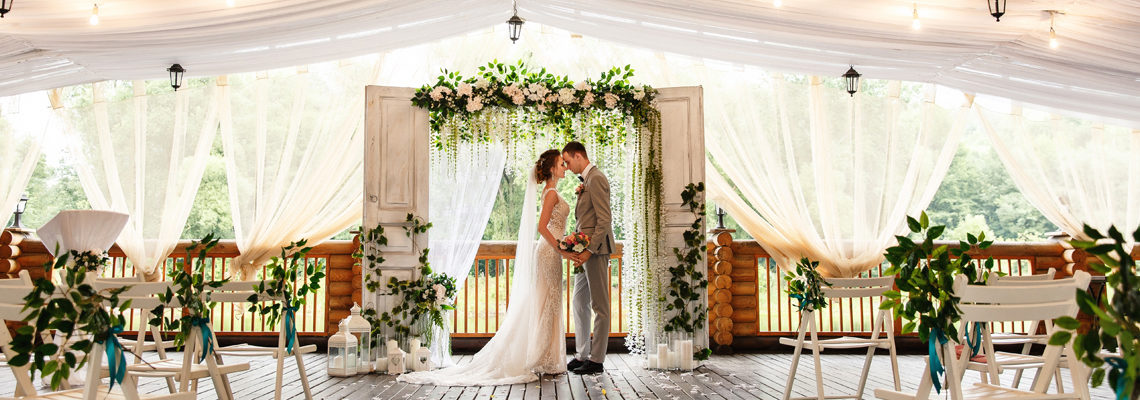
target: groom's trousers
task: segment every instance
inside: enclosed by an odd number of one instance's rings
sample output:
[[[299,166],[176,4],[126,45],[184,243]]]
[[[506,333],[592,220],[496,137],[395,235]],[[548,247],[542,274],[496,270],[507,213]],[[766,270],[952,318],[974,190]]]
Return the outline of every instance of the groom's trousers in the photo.
[[[599,363],[604,362],[609,339],[611,314],[610,312],[609,281],[610,270],[609,265],[610,254],[597,254],[591,256],[583,266],[584,271],[574,276],[574,290],[572,299],[575,330],[576,357],[580,360],[588,360]],[[591,328],[591,310],[593,314],[593,323]]]

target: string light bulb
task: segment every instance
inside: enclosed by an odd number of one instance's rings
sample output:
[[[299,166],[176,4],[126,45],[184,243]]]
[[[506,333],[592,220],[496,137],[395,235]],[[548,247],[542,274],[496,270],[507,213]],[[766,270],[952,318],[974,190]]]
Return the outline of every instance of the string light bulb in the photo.
[[[917,3],[915,2],[913,6],[912,29],[917,30],[921,29],[921,24],[918,11],[917,10]]]
[[[226,3],[227,7],[233,7],[235,4],[235,0],[226,0]]]
[[[93,7],[91,17],[90,15],[89,21],[90,25],[98,25],[99,23],[99,8],[97,3],[95,3]]]
[[[1049,11],[1051,15],[1050,19],[1049,40],[1049,44],[1050,48],[1055,49],[1059,48],[1059,43],[1057,39],[1056,32],[1054,27],[1055,17],[1058,11]]]
[[[782,5],[782,1],[780,0],[774,0],[773,3],[773,7],[776,8],[780,8]]]

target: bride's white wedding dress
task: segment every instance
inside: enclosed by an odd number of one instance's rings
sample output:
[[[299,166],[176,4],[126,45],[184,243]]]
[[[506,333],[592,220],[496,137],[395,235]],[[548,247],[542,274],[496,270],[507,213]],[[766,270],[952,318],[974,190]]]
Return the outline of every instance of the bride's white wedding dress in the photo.
[[[529,214],[524,211],[516,256],[510,302],[503,322],[494,336],[467,364],[433,371],[415,372],[401,375],[396,379],[402,382],[443,386],[477,386],[506,385],[536,381],[541,374],[557,374],[566,372],[565,358],[566,354],[562,286],[562,259],[558,251],[543,240],[534,241],[536,226],[533,210]],[[552,189],[543,192],[542,196],[552,195],[558,197],[547,228],[557,236],[563,234],[570,208],[567,202]],[[534,210],[533,190],[528,190],[524,206]]]

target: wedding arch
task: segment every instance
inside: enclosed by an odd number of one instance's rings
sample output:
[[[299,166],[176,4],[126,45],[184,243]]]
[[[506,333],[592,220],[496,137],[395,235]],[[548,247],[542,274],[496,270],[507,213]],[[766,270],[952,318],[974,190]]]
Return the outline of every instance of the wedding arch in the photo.
[[[469,78],[447,70],[432,84],[418,88],[367,86],[366,95],[364,174],[364,227],[386,229],[386,243],[376,243],[368,250],[384,256],[362,266],[362,301],[382,313],[403,301],[375,282],[417,282],[427,262],[433,271],[463,280],[471,268],[502,174],[527,173],[540,151],[574,140],[584,142],[594,162],[611,178],[616,229],[624,233],[622,296],[628,333],[627,346],[635,353],[655,344],[668,331],[691,330],[696,350],[708,348],[703,209],[694,209],[703,196],[692,188],[703,187],[705,168],[702,97],[701,87],[655,88],[630,84],[634,72],[628,67],[611,69],[592,79],[576,81],[522,64],[489,63]],[[412,220],[431,221],[431,231],[407,230]],[[446,360],[446,340],[435,340],[432,347]]]

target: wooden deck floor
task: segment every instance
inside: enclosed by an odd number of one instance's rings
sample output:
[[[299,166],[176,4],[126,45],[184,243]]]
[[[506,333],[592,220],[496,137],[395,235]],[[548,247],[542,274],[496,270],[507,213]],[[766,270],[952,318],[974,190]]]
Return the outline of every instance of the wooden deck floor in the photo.
[[[592,376],[564,375],[543,377],[541,381],[524,385],[485,387],[442,387],[411,385],[395,382],[394,377],[377,374],[344,378],[330,378],[325,373],[325,354],[311,354],[305,359],[314,399],[382,399],[413,400],[444,399],[547,399],[570,400],[603,399],[647,399],[658,398],[674,400],[703,399],[756,400],[781,398],[791,354],[765,354],[715,356],[701,368],[691,373],[665,373],[645,370],[639,366],[640,359],[627,354],[613,354],[606,359],[606,373]],[[232,385],[237,399],[272,399],[275,385],[274,361],[267,358],[246,359],[230,357],[226,361],[250,361],[252,369],[232,376]],[[826,354],[823,360],[825,387],[829,395],[854,394],[862,360],[860,355]],[[875,356],[864,399],[873,399],[873,388],[892,388],[888,356]],[[900,356],[903,390],[913,391],[925,367],[922,356]],[[793,396],[814,396],[814,373],[811,358],[801,363]],[[286,362],[284,393],[286,398],[303,399],[303,392],[295,368]],[[0,375],[0,396],[12,396],[15,384],[10,373]],[[144,380],[142,388],[145,392],[160,393],[166,390],[164,381],[157,379]],[[215,399],[211,382],[207,379],[201,382],[198,399]],[[1112,392],[1105,386],[1092,390],[1092,399],[1112,399]],[[967,383],[978,382],[977,373],[969,372],[966,378]],[[456,357],[458,363],[467,363],[471,356]],[[1010,372],[1002,377],[1007,385],[1013,377]],[[1021,388],[1028,388],[1030,379],[1024,379]],[[1066,371],[1065,389],[1071,389]]]

